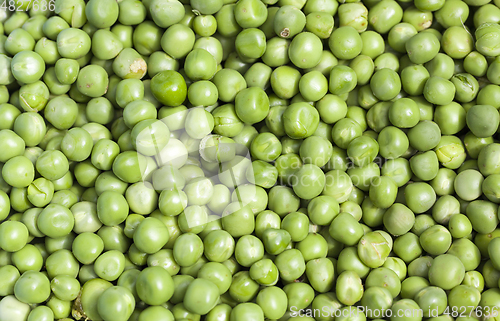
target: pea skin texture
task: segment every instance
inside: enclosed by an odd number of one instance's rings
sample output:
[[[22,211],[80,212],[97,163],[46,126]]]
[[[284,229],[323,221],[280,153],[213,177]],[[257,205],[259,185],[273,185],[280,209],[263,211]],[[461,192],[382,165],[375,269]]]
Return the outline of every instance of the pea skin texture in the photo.
[[[102,320],[217,321],[312,320],[325,321],[423,321],[498,319],[500,266],[500,0],[372,0],[350,1],[320,0],[68,0],[6,1],[0,12],[0,298],[0,321]]]

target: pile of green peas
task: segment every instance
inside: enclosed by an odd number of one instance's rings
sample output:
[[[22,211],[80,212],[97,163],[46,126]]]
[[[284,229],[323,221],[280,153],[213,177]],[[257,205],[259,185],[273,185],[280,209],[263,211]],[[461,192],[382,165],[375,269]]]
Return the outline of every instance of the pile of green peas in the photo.
[[[0,321],[102,320],[107,321],[296,321],[467,321],[500,320],[500,0],[13,0],[0,2]]]

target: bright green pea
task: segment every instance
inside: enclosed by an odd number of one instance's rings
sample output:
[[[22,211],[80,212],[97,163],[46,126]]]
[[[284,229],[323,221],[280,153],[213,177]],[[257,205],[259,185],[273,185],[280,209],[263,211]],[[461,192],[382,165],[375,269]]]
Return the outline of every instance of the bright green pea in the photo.
[[[4,165],[2,169],[2,176],[4,181],[8,184],[14,187],[20,188],[27,187],[33,182],[34,178],[34,168],[33,164],[27,157],[23,156],[16,156],[9,159]]]
[[[275,34],[282,38],[292,38],[303,30],[306,24],[306,17],[304,13],[298,8],[290,5],[285,5],[280,8],[276,13],[274,19],[273,27]]]
[[[338,65],[333,67],[330,73],[329,84],[329,91],[335,95],[339,95],[346,94],[350,92],[355,88],[358,81],[356,72],[352,68],[347,66]]]
[[[55,204],[50,204],[40,213],[37,219],[37,225],[41,232],[46,235],[53,238],[65,236],[71,232],[74,226],[75,220],[73,215],[71,211],[67,208],[61,205]]]
[[[429,184],[421,182],[418,182],[407,185],[405,189],[405,197],[408,208],[417,214],[423,213],[432,207],[436,200],[436,196],[435,192]]]
[[[372,89],[373,93],[378,99],[387,101],[393,99],[398,95],[401,90],[401,81],[399,75],[395,71],[388,68],[383,68],[376,71],[373,75],[370,81],[370,88]]]
[[[75,299],[78,295],[80,291],[80,283],[75,279],[69,276],[65,275],[58,275],[51,280],[51,289],[54,294],[58,299],[66,301],[71,301]]]
[[[13,131],[9,129],[4,129],[0,131],[0,137],[2,140],[3,144],[2,148],[6,151],[0,156],[0,161],[5,162],[14,157],[23,155],[25,151],[26,144],[24,140],[18,134]]]
[[[344,304],[348,305],[352,305],[357,302],[362,298],[364,290],[362,284],[361,279],[355,272],[351,271],[343,271],[338,277],[336,283],[336,294],[339,301]]]
[[[439,287],[445,290],[451,289],[461,283],[464,277],[465,271],[464,267],[460,259],[453,255],[449,254],[444,254],[436,257],[433,261],[431,266],[429,270],[429,280],[431,284]]]
[[[363,47],[363,43],[361,38],[357,30],[351,26],[343,26],[333,31],[329,39],[329,46],[331,50],[335,57],[339,59],[349,60],[354,58],[360,54]]]
[[[97,201],[97,214],[100,221],[104,224],[108,226],[113,226],[125,221],[126,218],[129,212],[129,206],[124,196],[114,191],[104,191],[99,197]]]
[[[408,138],[412,147],[420,151],[426,151],[435,148],[439,144],[441,137],[441,131],[439,127],[435,122],[431,121],[423,121],[418,124],[414,127],[408,132]]]
[[[97,306],[97,310],[100,316],[105,320],[113,319],[116,320],[128,320],[132,314],[134,310],[135,304],[135,300],[133,294],[127,288],[120,286],[112,286],[104,291],[98,298]]]
[[[112,281],[116,280],[120,276],[124,269],[125,265],[125,259],[124,255],[120,252],[116,250],[112,250],[103,253],[95,260],[94,267],[95,273],[101,278],[108,281]]]
[[[392,27],[400,22],[403,17],[403,10],[399,4],[395,2],[385,0],[375,4],[373,7],[371,7],[368,13],[368,21],[370,25],[374,28],[377,33],[384,34],[389,32]]]
[[[23,273],[20,278],[16,282],[14,289],[14,294],[18,300],[25,303],[32,304],[40,303],[48,299],[50,295],[50,282],[46,275],[40,272],[32,271],[28,271]],[[32,289],[35,291],[30,291]]]
[[[78,235],[73,242],[72,246],[72,250],[77,260],[83,264],[92,264],[100,255],[104,249],[104,244],[102,239],[97,235],[93,233],[89,232],[85,232]]]
[[[290,281],[294,280],[304,273],[306,268],[304,257],[300,251],[296,249],[288,249],[283,252],[276,257],[275,263],[280,273],[281,278],[286,281]]]

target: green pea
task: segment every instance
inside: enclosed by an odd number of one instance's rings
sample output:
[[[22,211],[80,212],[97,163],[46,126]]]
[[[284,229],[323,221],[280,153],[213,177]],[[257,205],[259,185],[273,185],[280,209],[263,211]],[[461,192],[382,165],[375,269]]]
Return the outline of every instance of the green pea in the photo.
[[[18,271],[15,266],[11,265],[7,265],[0,267],[0,275],[5,278],[1,288],[1,292],[3,296],[11,295],[14,294],[14,288],[16,281],[19,279],[20,275],[19,269]]]
[[[219,290],[216,284],[211,281],[203,278],[199,278],[194,280],[188,285],[183,302],[187,310],[193,313],[198,314],[206,314],[216,306],[219,296]],[[200,293],[203,293],[202,298],[200,298]]]
[[[284,99],[289,99],[299,93],[299,84],[301,76],[300,72],[296,69],[292,67],[288,66],[280,66],[273,71],[271,75],[271,81],[270,79],[271,87],[274,92],[279,98]]]
[[[0,131],[0,136],[4,143],[3,147],[5,148],[5,153],[0,157],[1,161],[6,162],[11,159],[17,156],[22,156],[25,151],[26,144],[24,140],[17,134],[13,131],[9,129],[4,129]]]
[[[71,301],[75,299],[78,295],[80,291],[80,284],[77,280],[66,275],[58,275],[52,279],[50,283],[51,289],[55,296],[59,299],[65,301]]]
[[[117,21],[119,13],[119,8],[118,4],[111,1],[107,1],[100,3],[96,1],[89,1],[85,8],[85,13],[89,22],[93,25],[99,28],[105,29],[113,25]]]
[[[411,128],[418,124],[420,117],[420,111],[417,104],[412,100],[408,98],[401,98],[393,103],[389,110],[389,119],[393,125],[399,128]]]
[[[264,320],[264,313],[262,308],[258,305],[254,303],[242,303],[234,307],[231,312],[230,321],[241,320],[246,321],[253,320],[260,321]]]
[[[496,204],[487,201],[479,200],[475,200],[467,206],[466,214],[471,222],[473,228],[480,233],[486,234],[494,231],[493,225],[497,223],[498,217],[494,213],[497,207]]]
[[[423,121],[418,124],[414,127],[408,132],[408,137],[411,146],[418,150],[422,151],[426,151],[434,148],[438,145],[441,138],[441,131],[439,127],[435,122],[431,121]],[[421,135],[426,135],[424,140]]]
[[[25,303],[32,304],[40,303],[48,299],[50,294],[50,282],[48,278],[43,273],[34,271],[27,271],[20,276],[16,283],[14,287],[14,294],[18,300]],[[34,289],[37,291],[31,291],[28,289]]]
[[[20,250],[16,252],[12,253],[11,259],[14,266],[18,269],[21,274],[27,271],[40,271],[43,265],[44,259],[39,251],[34,245],[28,244]]]
[[[498,125],[500,121],[500,116],[497,110],[493,106],[487,105],[476,105],[467,111],[467,125],[473,134],[478,137],[481,138],[489,137],[490,136],[497,131]],[[487,122],[483,121],[488,118]]]
[[[44,178],[38,178],[31,183],[28,187],[28,199],[34,206],[42,207],[50,203],[52,199],[54,192],[54,186],[52,182]]]
[[[418,257],[422,254],[422,249],[419,242],[418,236],[410,232],[398,237],[394,242],[394,252],[403,260],[408,263],[412,261]]]
[[[304,164],[291,178],[291,182],[294,191],[296,195],[304,199],[311,199],[319,195],[324,189],[326,180],[325,175],[321,169],[317,166],[312,164]]]
[[[346,94],[350,92],[355,88],[358,81],[356,72],[352,68],[347,66],[338,65],[333,67],[330,73],[330,77],[329,88],[330,92],[335,95],[339,95]]]
[[[350,246],[356,245],[363,235],[363,231],[360,224],[351,214],[347,213],[339,213],[333,220],[330,226],[329,231],[331,237],[340,242]]]
[[[108,281],[113,281],[117,279],[123,271],[125,266],[125,259],[124,255],[120,252],[116,250],[110,250],[102,254],[95,260],[94,267],[95,273],[101,278]]]
[[[288,50],[290,60],[293,64],[299,68],[307,69],[308,68],[313,68],[318,65],[321,59],[321,55],[323,48],[323,46],[320,38],[313,33],[307,32],[303,32],[293,38],[293,39]]]
[[[354,58],[360,54],[363,47],[363,43],[361,38],[357,30],[351,26],[342,26],[333,31],[329,39],[329,46],[332,52],[336,58],[340,59],[349,60]]]
[[[237,237],[249,234],[254,230],[255,224],[254,217],[250,216],[253,212],[249,205],[244,206],[242,203],[237,202],[233,202],[228,205],[223,212],[222,223],[222,227],[232,235],[233,237]],[[246,222],[247,226],[237,226],[237,220],[243,220],[240,222]]]
[[[286,281],[293,281],[299,277],[305,272],[306,266],[304,258],[302,254],[299,250],[295,249],[288,249],[276,256],[275,263],[280,273],[281,278]]]
[[[283,5],[276,13],[274,19],[273,27],[276,34],[277,35],[282,38],[292,38],[303,30],[306,24],[306,17],[304,13],[298,8],[294,6],[290,5]]]
[[[147,65],[145,61],[138,52],[131,48],[124,48],[116,57],[113,62],[112,66],[114,73],[124,79],[142,79],[147,71]]]
[[[52,279],[59,275],[66,275],[70,276],[74,278],[78,275],[79,269],[79,264],[78,262],[70,250],[64,249],[60,249],[50,254],[51,255],[47,257],[45,265],[49,278]]]
[[[252,279],[258,283],[262,285],[272,286],[278,282],[279,278],[279,273],[278,269],[274,263],[269,259],[263,259],[256,262],[250,267],[249,274]]]
[[[393,99],[398,95],[401,90],[401,81],[399,75],[395,71],[388,68],[383,68],[376,71],[373,75],[370,81],[370,88],[372,89],[373,93],[378,99],[387,101]]]
[[[104,248],[104,244],[101,238],[95,234],[89,232],[85,232],[78,235],[73,242],[72,248],[75,256],[81,263],[86,264],[92,264],[102,252]]]
[[[400,22],[403,16],[403,11],[398,3],[394,3],[390,1],[382,1],[371,7],[368,13],[368,21],[370,25],[374,28],[377,33],[383,34],[387,33],[392,27]]]
[[[77,233],[92,232],[96,232],[102,225],[98,217],[96,204],[92,202],[84,201],[76,203],[70,207],[70,208],[75,218],[75,225],[73,229]]]
[[[98,197],[97,204],[97,214],[100,221],[104,224],[108,226],[113,226],[119,224],[125,220],[129,212],[129,206],[124,196],[114,191],[105,191]]]
[[[135,300],[133,295],[127,288],[120,286],[113,286],[106,289],[99,297],[97,304],[97,310],[99,314],[104,320],[109,319],[124,320],[128,320],[132,313],[134,309],[135,304]]]
[[[352,305],[360,300],[361,300],[364,291],[361,279],[355,272],[349,271],[344,271],[337,277],[336,286],[336,295],[339,301],[344,304],[348,305]]]
[[[433,261],[431,266],[429,270],[429,280],[431,284],[439,287],[445,290],[449,290],[458,285],[462,282],[465,273],[465,269],[462,263],[459,258],[450,254],[444,254],[436,257]]]
[[[388,243],[386,239],[381,233],[377,232],[369,232],[363,236],[360,240],[358,244],[358,254],[360,259],[368,266],[372,268],[376,268],[384,264],[391,249],[391,244]]]

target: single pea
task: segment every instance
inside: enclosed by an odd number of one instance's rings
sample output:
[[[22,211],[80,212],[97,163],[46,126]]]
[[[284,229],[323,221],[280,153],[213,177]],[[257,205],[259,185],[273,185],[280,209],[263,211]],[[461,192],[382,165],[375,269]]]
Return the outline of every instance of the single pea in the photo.
[[[31,51],[22,51],[14,55],[10,64],[12,73],[15,79],[22,82],[22,83],[29,84],[33,83],[39,80],[43,75],[45,71],[45,63],[43,59],[40,55],[35,52]]]
[[[284,5],[277,11],[275,15],[273,24],[273,28],[276,34],[277,35],[282,38],[292,38],[303,30],[306,24],[306,17],[304,13],[298,8],[294,6],[290,5]]]
[[[431,76],[426,82],[424,88],[424,98],[431,103],[439,105],[446,105],[451,103],[455,95],[456,89],[452,82],[446,79],[436,76]]]
[[[405,198],[408,208],[417,214],[423,213],[430,209],[434,204],[436,200],[436,196],[435,192],[429,184],[422,182],[417,182],[407,185],[405,188]]]
[[[438,255],[434,260],[429,270],[429,280],[431,284],[439,287],[445,290],[451,289],[461,283],[464,277],[465,271],[463,264],[460,259],[453,255],[449,254]]]
[[[46,275],[40,272],[32,271],[28,271],[23,273],[20,278],[16,282],[14,289],[14,293],[17,299],[22,302],[30,304],[35,304],[40,303],[48,299],[50,295],[50,282]],[[30,289],[34,289],[37,291],[30,291]]]
[[[146,62],[139,53],[135,50],[131,48],[124,48],[113,61],[112,68],[115,74],[120,77],[124,79],[142,79],[147,72],[147,66]]]
[[[89,232],[85,232],[78,235],[73,242],[72,246],[72,250],[77,260],[84,264],[92,264],[102,252],[104,249],[104,244],[102,239],[97,235],[93,233]]]
[[[389,207],[385,213],[383,219],[383,223],[389,233],[396,236],[405,234],[412,228],[415,222],[415,216],[413,212],[409,208],[402,204],[396,203]]]
[[[387,268],[383,267],[378,267],[380,268],[373,269],[368,275],[365,281],[365,285],[366,289],[373,287],[380,287],[385,289],[389,291],[392,296],[392,298],[396,298],[399,294],[401,290],[401,283],[397,274],[393,271]]]
[[[370,81],[370,87],[377,98],[381,100],[390,100],[394,98],[398,95],[401,90],[401,81],[399,75],[395,71],[388,68],[383,68],[376,71],[372,77]]]
[[[296,139],[309,137],[309,136],[313,135],[319,124],[319,114],[317,110],[313,107],[307,103],[300,102],[291,105],[284,111],[283,118],[285,131],[289,137]]]
[[[344,271],[338,276],[336,286],[336,293],[337,297],[341,303],[348,305],[352,305],[361,299],[363,295],[364,291],[361,279],[355,272],[349,271]]]
[[[469,203],[466,210],[466,214],[469,219],[471,223],[473,228],[480,233],[486,234],[494,231],[493,225],[498,221],[498,216],[493,213],[497,210],[497,205],[488,201],[480,200],[476,200]]]
[[[360,240],[358,244],[358,255],[362,262],[368,266],[372,268],[378,268],[384,264],[391,250],[392,245],[386,239],[382,233],[376,232],[370,232],[364,235]]]
[[[420,111],[417,104],[412,100],[408,98],[401,98],[393,103],[389,110],[389,119],[393,125],[399,128],[409,128],[413,127],[419,123],[420,117]]]
[[[329,39],[329,46],[332,52],[337,59],[342,59],[349,60],[354,58],[360,54],[363,47],[363,43],[361,38],[357,30],[351,26],[342,26],[333,31]]]
[[[307,32],[303,32],[294,37],[289,47],[288,54],[290,59],[293,64],[299,68],[305,69],[309,68],[313,68],[318,65],[321,59],[321,55],[323,48],[323,46],[320,38],[313,33]]]
[[[292,67],[288,66],[280,66],[273,71],[271,75],[271,81],[270,79],[271,87],[274,92],[279,98],[286,99],[292,98],[294,96],[299,92],[299,84],[301,76],[300,72],[296,69]]]
[[[412,170],[416,177],[424,181],[429,181],[433,179],[437,176],[439,168],[439,162],[436,153],[433,151],[429,151],[421,153],[415,155],[410,158],[410,166]]]
[[[363,235],[362,228],[360,224],[351,214],[347,213],[339,213],[333,220],[330,226],[329,231],[331,237],[340,242],[350,246],[357,244]]]
[[[78,280],[66,275],[58,275],[52,279],[50,283],[51,289],[54,294],[58,299],[66,301],[70,301],[76,299],[80,291],[81,286]]]
[[[389,32],[392,27],[400,22],[403,17],[403,10],[398,3],[394,3],[390,1],[382,1],[377,3],[371,7],[368,13],[368,21],[375,31],[382,34]]]
[[[0,231],[2,231],[2,236],[0,239],[0,246],[4,251],[9,252],[16,252],[20,250],[25,246],[28,241],[29,233],[27,227],[23,223],[14,221],[6,221],[0,224]]]
[[[455,169],[462,164],[466,157],[465,149],[462,141],[458,137],[454,136],[443,135],[439,143],[435,149],[438,159],[442,164],[444,166],[448,168]]]
[[[101,222],[106,225],[109,226],[117,225],[125,220],[129,212],[129,206],[124,196],[115,191],[105,191],[98,197],[97,202],[97,214]]]
[[[266,48],[266,41],[264,32],[259,29],[255,28],[249,28],[240,32],[237,36],[235,42],[235,48],[241,59],[249,62],[259,58],[263,56],[265,52]]]
[[[11,158],[3,165],[2,170],[2,176],[4,181],[11,186],[19,188],[27,187],[33,182],[34,178],[34,168],[33,164],[27,157],[23,156],[16,156]]]
[[[276,256],[275,263],[280,273],[281,278],[286,281],[290,281],[294,280],[299,277],[305,272],[306,266],[304,258],[302,254],[299,250],[295,249],[288,249]]]
[[[269,100],[267,94],[261,88],[257,87],[252,87],[245,89],[241,90],[235,97],[235,110],[237,115],[244,123],[251,124],[257,123],[265,119],[269,111]]]
[[[124,270],[125,266],[125,259],[124,255],[119,251],[115,250],[111,250],[103,253],[95,260],[94,266],[94,270],[97,275],[101,278],[108,281],[113,281],[117,279],[121,274]]]
[[[18,134],[13,131],[9,129],[2,129],[0,132],[0,136],[4,145],[1,147],[5,148],[5,152],[0,157],[1,162],[7,162],[8,160],[17,156],[21,156],[24,154],[26,145],[25,141]]]
[[[248,271],[239,271],[234,274],[232,283],[228,291],[230,297],[238,302],[249,302],[257,296],[259,289],[259,285],[255,281],[250,278]]]
[[[469,128],[474,135],[480,138],[488,137],[492,135],[497,131],[500,120],[500,116],[497,110],[493,106],[487,105],[475,105],[467,111],[466,121]]]
[[[85,8],[85,13],[89,22],[93,25],[98,28],[104,29],[110,27],[118,20],[119,12],[119,7],[118,3],[111,1],[107,1],[100,3],[96,1],[89,1]]]
[[[127,288],[120,286],[113,286],[106,289],[99,297],[97,304],[97,310],[100,316],[105,320],[115,319],[118,320],[127,320],[131,316],[135,306],[135,299],[132,293]]]
[[[378,176],[373,179],[370,186],[369,191],[369,196],[374,205],[380,208],[389,208],[393,204],[396,199],[397,190],[397,186],[394,180],[387,176]]]
[[[422,121],[408,131],[408,138],[411,146],[416,149],[420,151],[426,151],[435,148],[439,144],[441,137],[441,131],[439,127],[435,122],[431,121]]]

